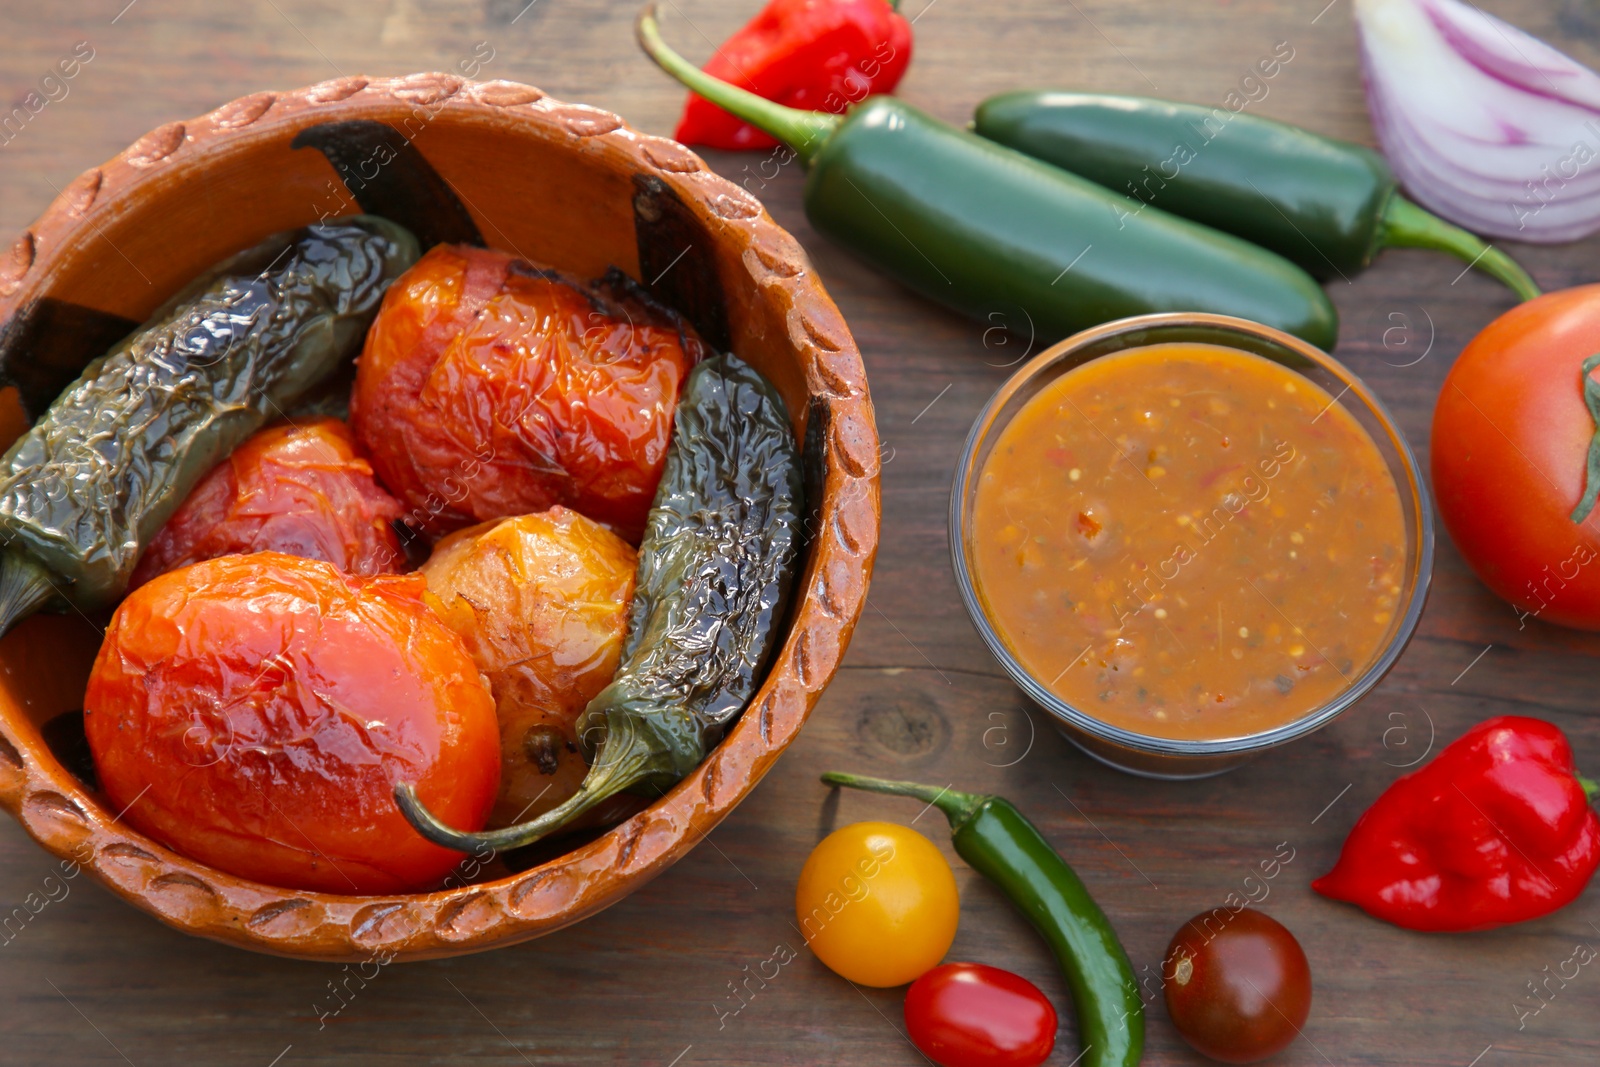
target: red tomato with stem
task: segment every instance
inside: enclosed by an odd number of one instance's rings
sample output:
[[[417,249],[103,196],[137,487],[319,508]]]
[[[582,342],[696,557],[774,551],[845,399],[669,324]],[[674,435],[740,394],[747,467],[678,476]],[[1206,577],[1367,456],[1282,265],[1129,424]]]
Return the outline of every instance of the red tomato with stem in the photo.
[[[1283,925],[1261,912],[1246,908],[1236,912],[1221,908],[1192,918],[1174,935],[1163,964],[1164,993],[1169,1015],[1182,1037],[1201,1054],[1226,1063],[1250,1063],[1272,1056],[1295,1040],[1309,1015],[1312,992],[1309,964],[1298,942]]]
[[[1059,1020],[1048,998],[1028,980],[1005,970],[977,963],[948,963],[926,972],[911,985],[905,1001],[905,1018],[912,1042],[940,1067],[1033,1067],[1050,1057]]]
[[[1584,360],[1600,353],[1600,284],[1550,293],[1517,306],[1490,324],[1464,350],[1444,381],[1434,415],[1431,448],[1432,480],[1440,516],[1464,558],[1492,592],[1511,603],[1524,624],[1531,617],[1584,629],[1600,629],[1600,509],[1572,519],[1586,486],[1586,469],[1597,426],[1585,404],[1585,385]]]

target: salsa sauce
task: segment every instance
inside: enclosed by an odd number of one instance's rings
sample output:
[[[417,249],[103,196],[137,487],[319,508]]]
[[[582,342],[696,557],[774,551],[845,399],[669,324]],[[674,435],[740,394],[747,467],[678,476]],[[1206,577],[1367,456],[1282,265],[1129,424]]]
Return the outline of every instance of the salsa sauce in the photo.
[[[1096,719],[1136,733],[1174,739],[1222,739],[1252,734],[1292,722],[1334,697],[1361,673],[1394,627],[1402,586],[1406,539],[1399,494],[1383,457],[1361,425],[1321,387],[1267,358],[1220,346],[1170,342],[1100,357],[1064,374],[1027,401],[1001,433],[979,475],[969,547],[977,589],[995,631],[1025,669],[1056,696]]]

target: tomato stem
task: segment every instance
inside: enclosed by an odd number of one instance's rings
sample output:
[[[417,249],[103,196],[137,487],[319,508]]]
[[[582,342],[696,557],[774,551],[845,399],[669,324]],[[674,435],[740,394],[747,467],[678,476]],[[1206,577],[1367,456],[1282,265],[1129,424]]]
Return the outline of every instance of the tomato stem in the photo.
[[[1590,443],[1587,459],[1584,493],[1570,517],[1572,522],[1581,524],[1593,510],[1600,495],[1600,383],[1590,377],[1591,373],[1600,363],[1600,352],[1587,358],[1581,366],[1580,377],[1585,403],[1596,429]]]

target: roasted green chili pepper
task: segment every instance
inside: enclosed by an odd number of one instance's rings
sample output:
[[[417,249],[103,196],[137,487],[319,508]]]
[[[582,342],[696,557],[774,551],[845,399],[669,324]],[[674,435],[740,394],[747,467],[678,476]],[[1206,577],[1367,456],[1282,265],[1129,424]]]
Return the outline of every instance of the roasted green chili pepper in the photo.
[[[635,595],[620,667],[612,682],[588,704],[577,725],[592,765],[577,794],[544,815],[516,826],[467,834],[443,825],[422,806],[408,782],[396,787],[396,802],[421,835],[438,844],[467,852],[486,846],[499,852],[527,845],[566,824],[607,797],[627,790],[657,796],[694,769],[753,695],[782,620],[797,561],[803,505],[800,456],[781,398],[757,371],[727,353],[699,364],[687,379],[676,411],[672,442],[640,548]]]
[[[234,447],[334,370],[357,349],[388,285],[418,258],[417,242],[404,227],[377,217],[359,216],[276,235],[220,264],[160,308],[144,326],[87,367],[0,459],[0,630],[52,600],[87,610],[105,606],[123,591],[143,548],[202,476]]]
[[[1382,157],[1372,150],[1269,119],[1225,110],[1131,96],[1050,91],[1017,91],[991,97],[978,107],[973,129],[982,136],[1086,178],[1137,201],[1121,208],[1131,218],[1154,206],[1257,243],[1292,260],[1318,278],[1347,277],[1365,269],[1383,247],[1416,247],[1448,252],[1501,281],[1526,301],[1541,294],[1531,277],[1509,256],[1399,195],[1396,178]]]
[[[1046,940],[1057,959],[1072,992],[1084,1067],[1134,1067],[1141,1058],[1144,1038],[1143,1005],[1128,957],[1110,923],[1076,874],[1027,818],[1005,799],[904,782],[831,772],[821,775],[824,784],[916,798],[942,810],[952,826],[952,844],[963,859],[1000,888]]]
[[[662,43],[652,3],[639,17],[638,36],[650,58],[694,92],[784,141],[809,168],[803,199],[812,226],[924,295],[984,322],[1050,341],[1111,319],[1151,312],[1210,311],[1254,319],[1330,349],[1336,340],[1337,314],[1316,281],[1290,262],[1246,241],[1151,208],[1132,217],[1125,199],[1095,184],[941,122],[890,96],[869,96],[843,116],[787,108],[712,78]]]

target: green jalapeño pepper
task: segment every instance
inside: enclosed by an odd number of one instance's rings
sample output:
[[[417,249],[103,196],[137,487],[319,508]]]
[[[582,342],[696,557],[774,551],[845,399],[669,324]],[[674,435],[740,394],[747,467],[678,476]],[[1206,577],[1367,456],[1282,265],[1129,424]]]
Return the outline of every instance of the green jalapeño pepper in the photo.
[[[692,91],[787,143],[809,169],[803,200],[812,226],[923,295],[992,326],[997,323],[1047,342],[1109,320],[1151,312],[1208,311],[1253,319],[1330,349],[1336,340],[1337,315],[1315,280],[1293,264],[1258,246],[1158,210],[1129,213],[1126,200],[1096,184],[933,118],[891,96],[869,96],[843,116],[786,108],[711,77],[670,50],[661,39],[652,2],[638,18],[638,39],[654,61]]]
[[[382,218],[358,216],[275,235],[217,266],[160,308],[144,326],[87,367],[0,459],[0,634],[23,616],[53,601],[87,611],[107,605],[123,592],[141,552],[202,476],[241,442],[333,371],[357,350],[386,289],[418,256],[417,242],[407,230]]]
[[[625,790],[656,797],[695,768],[754,694],[783,618],[798,559],[803,498],[800,454],[781,398],[758,372],[728,353],[699,364],[688,377],[677,407],[671,445],[640,548],[635,594],[620,666],[612,682],[591,701],[577,723],[591,766],[577,794],[545,814],[516,826],[468,834],[445,825],[423,807],[409,782],[396,786],[396,803],[420,834],[439,845],[463,851],[516,849],[548,835],[607,798]]]
[[[1045,939],[1061,967],[1072,994],[1082,1050],[1079,1060],[1087,1067],[1134,1067],[1141,1059],[1144,1038],[1143,1005],[1129,959],[1113,928],[1078,876],[1027,818],[1003,798],[957,792],[944,788],[831,772],[821,775],[824,784],[915,798],[941,810],[951,823],[953,846],[965,861],[1000,888]]]
[[[1283,255],[1319,278],[1346,277],[1364,270],[1383,247],[1416,247],[1448,252],[1501,281],[1525,301],[1541,294],[1531,277],[1510,256],[1400,196],[1396,178],[1382,157],[1372,150],[1269,119],[1225,110],[1130,96],[1051,91],[1017,91],[991,97],[978,107],[973,128],[982,136],[1069,171],[1131,198],[1121,209],[1131,219],[1156,207],[1241,237]]]

